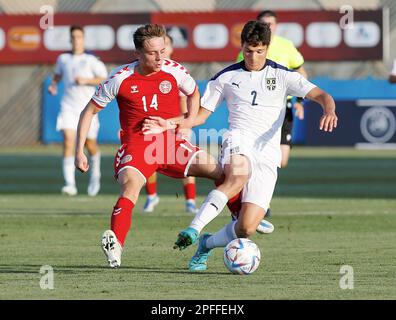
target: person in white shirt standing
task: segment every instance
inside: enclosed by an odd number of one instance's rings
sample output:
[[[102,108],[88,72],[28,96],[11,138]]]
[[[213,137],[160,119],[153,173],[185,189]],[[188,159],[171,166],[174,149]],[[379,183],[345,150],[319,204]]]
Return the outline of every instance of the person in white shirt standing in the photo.
[[[77,189],[75,179],[74,152],[77,128],[80,114],[95,92],[95,87],[107,78],[107,71],[105,65],[94,55],[85,51],[84,40],[84,31],[82,27],[78,26],[71,26],[70,31],[72,50],[71,52],[61,54],[57,60],[53,79],[48,89],[49,93],[53,95],[57,94],[57,83],[62,80],[64,84],[64,94],[61,100],[61,107],[57,119],[56,130],[62,131],[64,139],[63,148],[63,173],[65,184],[62,189],[62,193],[72,196],[77,194]],[[86,143],[86,147],[90,155],[91,165],[91,174],[87,192],[91,196],[96,196],[100,189],[100,151],[97,141],[97,137],[99,129],[99,122],[97,114],[91,125]]]
[[[202,124],[225,98],[229,112],[229,130],[223,138],[220,161],[225,175],[224,182],[209,193],[203,204],[188,228],[180,232],[174,248],[183,249],[195,242],[203,228],[215,218],[224,208],[228,200],[242,190],[242,208],[236,221],[232,221],[213,235],[206,233],[200,237],[197,251],[188,264],[190,271],[202,271],[207,269],[207,260],[214,247],[224,247],[232,240],[238,238],[247,238],[252,235],[265,215],[272,197],[277,178],[277,171],[281,163],[280,141],[282,124],[285,116],[285,108],[287,96],[305,97],[320,104],[324,111],[319,123],[319,129],[329,133],[338,126],[334,100],[331,96],[307,80],[301,75],[266,58],[271,36],[269,25],[259,21],[248,21],[242,30],[241,41],[244,60],[222,70],[209,81],[201,101],[201,107],[193,125]]]

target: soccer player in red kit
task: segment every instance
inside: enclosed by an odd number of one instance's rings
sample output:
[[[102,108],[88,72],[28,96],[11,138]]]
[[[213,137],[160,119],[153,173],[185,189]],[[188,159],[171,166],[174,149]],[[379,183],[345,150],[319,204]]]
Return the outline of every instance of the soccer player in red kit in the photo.
[[[177,124],[181,128],[191,128],[199,107],[199,93],[195,81],[183,66],[172,60],[164,59],[166,31],[162,25],[148,24],[137,29],[133,36],[138,59],[117,68],[111,73],[108,79],[100,84],[90,102],[81,113],[78,127],[75,164],[80,171],[86,172],[89,168],[83,148],[92,118],[112,100],[117,99],[121,129],[121,146],[116,155],[114,163],[115,176],[120,186],[120,196],[114,207],[111,219],[111,230],[106,230],[102,237],[102,247],[110,267],[119,267],[121,263],[121,255],[125,239],[131,225],[132,212],[140,191],[151,175],[156,171],[175,178],[183,178],[189,176],[199,176],[217,180],[222,178],[222,170],[215,159],[186,140],[174,130]],[[143,134],[143,122],[151,117],[161,117],[169,129],[161,133]],[[179,101],[179,90],[187,96],[187,116],[181,116]]]

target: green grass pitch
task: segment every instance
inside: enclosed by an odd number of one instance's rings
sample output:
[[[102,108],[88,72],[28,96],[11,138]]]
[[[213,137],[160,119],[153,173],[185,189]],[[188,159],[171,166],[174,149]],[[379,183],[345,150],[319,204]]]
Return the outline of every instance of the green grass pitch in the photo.
[[[238,276],[230,274],[223,265],[221,248],[210,257],[208,271],[194,274],[187,271],[187,264],[196,247],[181,251],[173,250],[172,246],[178,232],[189,224],[193,216],[185,213],[181,182],[160,175],[159,190],[161,201],[155,213],[145,215],[140,212],[145,196],[141,196],[134,210],[131,230],[127,238],[121,268],[114,270],[108,268],[99,244],[101,233],[109,227],[111,209],[117,199],[118,187],[112,177],[112,155],[116,150],[115,146],[105,147],[102,165],[103,185],[100,195],[93,198],[86,196],[87,176],[78,173],[79,196],[73,197],[60,196],[59,191],[62,185],[60,147],[47,147],[16,149],[0,149],[0,282],[2,287],[0,299],[252,299],[396,299],[396,151],[365,151],[349,149],[331,149],[293,148],[290,166],[279,171],[278,183],[271,206],[275,231],[270,235],[255,235],[252,239],[260,246],[262,258],[258,271],[249,276]],[[54,290],[40,289],[40,267],[50,265],[54,271]],[[341,269],[345,265],[353,267],[353,289],[340,289]],[[214,232],[229,221],[228,209],[207,227],[207,231]],[[198,179],[199,205],[213,185],[210,181]]]

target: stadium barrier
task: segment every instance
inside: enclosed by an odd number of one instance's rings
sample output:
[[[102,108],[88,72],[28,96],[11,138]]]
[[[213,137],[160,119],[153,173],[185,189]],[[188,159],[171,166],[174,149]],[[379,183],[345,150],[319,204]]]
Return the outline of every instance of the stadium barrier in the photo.
[[[311,80],[320,87],[330,93],[335,98],[337,106],[337,113],[339,117],[339,126],[331,135],[318,131],[318,123],[321,113],[321,108],[312,102],[306,102],[305,119],[301,121],[296,118],[293,130],[293,143],[316,146],[357,146],[370,147],[383,146],[396,147],[396,86],[391,85],[385,80],[369,78],[361,80],[336,80],[325,78],[316,78]],[[49,76],[43,83],[42,128],[41,139],[44,144],[62,142],[62,136],[55,128],[63,88],[60,83],[57,97],[48,94],[47,89],[50,82]],[[98,138],[100,143],[119,143],[118,136],[119,125],[118,116],[118,107],[116,101],[112,101],[99,115],[101,125]],[[205,137],[204,133],[209,132],[211,138],[216,137],[216,133],[228,127],[228,113],[224,101],[205,124],[193,129],[199,143],[205,143]],[[200,92],[204,92],[207,81],[197,81]]]

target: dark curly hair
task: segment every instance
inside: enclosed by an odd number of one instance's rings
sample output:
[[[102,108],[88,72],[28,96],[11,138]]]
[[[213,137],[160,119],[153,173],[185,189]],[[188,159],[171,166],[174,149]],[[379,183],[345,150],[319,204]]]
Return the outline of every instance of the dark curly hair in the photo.
[[[261,44],[264,45],[269,45],[271,38],[271,31],[269,25],[265,23],[255,20],[251,20],[244,25],[241,35],[241,44],[247,43],[249,45],[253,46],[257,46]]]

